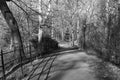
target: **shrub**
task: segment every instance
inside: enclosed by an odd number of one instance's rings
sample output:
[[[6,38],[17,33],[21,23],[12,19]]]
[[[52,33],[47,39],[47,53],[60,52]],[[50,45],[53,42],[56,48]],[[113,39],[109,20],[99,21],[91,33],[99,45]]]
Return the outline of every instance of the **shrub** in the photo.
[[[30,40],[30,41],[33,45],[33,46],[37,52],[39,56],[40,55],[44,55],[49,54],[53,51],[58,49],[59,47],[58,46],[58,42],[57,41],[53,39],[48,36],[43,36],[40,42],[38,42],[37,38],[33,39]]]

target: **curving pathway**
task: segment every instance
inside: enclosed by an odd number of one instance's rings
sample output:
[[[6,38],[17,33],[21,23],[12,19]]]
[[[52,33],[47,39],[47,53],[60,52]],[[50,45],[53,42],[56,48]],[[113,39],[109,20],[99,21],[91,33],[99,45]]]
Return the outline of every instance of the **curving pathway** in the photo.
[[[73,53],[60,56],[57,58],[53,65],[54,67],[50,70],[52,70],[51,73],[50,77],[49,75],[49,80],[120,80],[119,74],[120,72],[120,70],[116,68],[117,67],[111,65],[110,63],[106,63],[94,56],[86,54],[85,52],[77,52]],[[116,69],[117,73],[115,71]]]
[[[93,73],[91,65],[93,61],[99,60],[94,56],[87,55],[85,52],[75,52],[77,53],[73,53],[64,55],[58,57],[56,61],[55,60],[51,73],[53,70],[54,74],[51,74],[50,78],[48,79],[51,80],[96,80],[96,78],[94,74]]]
[[[119,78],[120,73],[120,69],[118,69],[118,68],[114,66],[109,63],[104,62],[95,56],[86,54],[86,52],[74,51],[76,52],[67,52],[70,54],[63,54],[59,55],[56,57],[51,57],[51,59],[50,60],[46,60],[50,58],[46,58],[44,61],[44,63],[40,63],[41,64],[36,66],[39,66],[35,69],[34,67],[34,73],[31,75],[26,79],[23,80],[119,80],[120,80],[120,76]],[[53,62],[52,66],[50,70],[49,75],[46,74],[48,73],[48,69],[52,62]],[[36,61],[37,63],[38,61],[38,64],[40,60]],[[47,75],[47,79],[46,79],[46,75]],[[34,61],[33,64],[35,63]],[[54,59],[54,63],[53,61]],[[45,64],[45,68],[44,66]],[[42,71],[42,75],[41,73]],[[32,78],[29,78],[30,77]]]

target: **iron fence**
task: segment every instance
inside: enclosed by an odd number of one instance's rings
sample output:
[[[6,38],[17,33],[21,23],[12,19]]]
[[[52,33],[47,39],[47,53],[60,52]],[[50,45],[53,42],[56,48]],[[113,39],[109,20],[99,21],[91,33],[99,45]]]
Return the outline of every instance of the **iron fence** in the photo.
[[[19,49],[15,49],[11,51],[5,52],[7,51],[1,50],[1,55],[0,53],[1,58],[0,59],[1,62],[0,65],[1,63],[0,68],[0,80],[8,80],[8,77],[13,73],[19,69],[21,69],[21,73],[23,76],[24,78],[26,75],[24,72],[24,69],[23,69],[26,64],[30,64],[30,62],[33,67],[34,65],[34,67],[27,75],[26,80],[31,80],[29,79],[36,80],[41,80],[40,77],[41,79],[41,75],[44,75],[45,77],[46,78],[42,80],[46,80],[47,80],[49,76],[50,70],[52,67],[52,65],[58,55],[62,54],[58,52],[69,50],[67,49],[63,49],[63,50],[61,49],[53,52],[54,54],[47,55],[43,57],[44,56],[39,56],[37,55],[35,50],[33,49],[32,45],[31,45],[24,47],[24,50],[26,58],[24,60],[20,54],[20,61],[18,61],[18,57],[16,57],[16,53],[17,55],[19,52],[19,55],[21,51]],[[40,61],[36,64],[32,64],[32,62],[37,58],[35,57],[39,58]],[[39,68],[42,70],[40,71],[38,72],[40,73],[35,74],[35,71]],[[77,48],[71,48],[71,50],[75,49]],[[37,79],[32,79],[36,77],[37,75]],[[65,53],[67,53],[66,51]],[[22,80],[21,78],[20,80]]]
[[[32,46],[30,45],[25,47],[24,46],[24,50],[26,57],[26,59],[22,59],[21,52],[21,50],[17,49],[19,48],[16,48],[13,50],[7,52],[1,49],[1,50],[0,54],[1,52],[0,57],[1,55],[0,62],[1,60],[0,65],[0,80],[7,80],[7,78],[10,74],[14,72],[19,68],[21,68],[21,71],[22,69],[23,71],[22,66],[30,62],[34,59],[35,59],[35,54],[33,55],[32,53],[36,51],[32,50]],[[17,58],[16,56],[17,54],[21,56],[19,56],[20,58],[20,62],[19,60],[18,56]]]

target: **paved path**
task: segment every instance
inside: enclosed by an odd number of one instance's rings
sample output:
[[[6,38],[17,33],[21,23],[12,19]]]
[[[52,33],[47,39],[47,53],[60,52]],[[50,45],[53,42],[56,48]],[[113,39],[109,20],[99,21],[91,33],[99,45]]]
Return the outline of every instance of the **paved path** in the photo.
[[[43,60],[38,60],[38,64],[35,66],[34,67],[34,72],[31,76],[31,72],[29,77],[30,77],[32,78],[23,79],[26,80],[44,80],[46,77],[46,75],[48,79],[45,80],[116,80],[120,80],[120,78],[118,77],[120,74],[117,75],[114,71],[116,70],[116,71],[120,73],[120,70],[119,70],[115,67],[109,64],[110,63],[105,63],[101,60],[94,56],[86,54],[85,52],[81,52],[77,51],[79,52],[72,52],[68,54],[64,54],[57,56],[52,56],[54,57],[43,59],[45,60],[41,63],[39,63]],[[52,66],[53,67],[49,68],[50,67],[52,62],[53,62]],[[49,75],[46,74],[49,73]],[[50,73],[49,71],[50,68]],[[35,68],[36,66],[36,70]],[[113,69],[115,70],[112,70]]]
[[[74,52],[70,54],[66,54],[58,57],[55,61],[53,65],[54,66],[51,72],[51,74],[53,70],[54,73],[50,75],[49,80],[120,80],[120,69],[118,69],[118,68],[114,66],[109,63],[107,63],[99,59],[95,56],[89,55],[84,52],[75,52],[74,54]]]
[[[94,75],[92,70],[91,65],[94,60],[97,60],[97,58],[93,56],[88,55],[84,52],[75,52],[77,53],[73,53],[64,55],[58,57],[55,63],[56,63],[57,66],[53,67],[56,69],[53,69],[54,73],[55,74],[52,74],[49,80],[96,80],[95,75]]]

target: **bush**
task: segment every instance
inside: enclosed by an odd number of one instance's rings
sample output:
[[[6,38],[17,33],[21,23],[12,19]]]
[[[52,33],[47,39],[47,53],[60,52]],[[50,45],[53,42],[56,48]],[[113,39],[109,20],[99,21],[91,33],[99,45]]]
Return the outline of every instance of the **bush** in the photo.
[[[33,46],[37,52],[39,56],[40,55],[44,55],[49,54],[53,51],[58,49],[59,47],[58,46],[58,42],[56,40],[52,39],[48,36],[43,36],[40,42],[41,43],[39,43],[37,38],[33,39],[30,40],[33,45]]]

